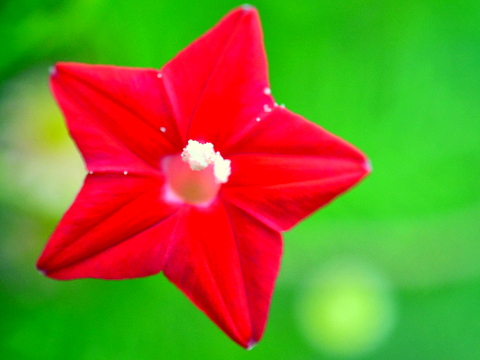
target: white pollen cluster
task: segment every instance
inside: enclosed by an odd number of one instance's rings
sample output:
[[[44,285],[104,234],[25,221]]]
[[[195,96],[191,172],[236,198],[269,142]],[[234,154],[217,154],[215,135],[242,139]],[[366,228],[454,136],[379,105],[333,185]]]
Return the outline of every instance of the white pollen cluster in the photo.
[[[209,143],[202,144],[195,140],[189,140],[181,155],[183,161],[188,163],[192,171],[199,171],[203,170],[213,163],[214,175],[218,183],[226,183],[231,173],[231,161],[223,159],[219,152],[215,152],[214,149],[213,144]]]
[[[223,159],[223,157],[217,151],[217,158],[215,159],[214,166],[214,175],[218,183],[226,183],[231,173],[231,161],[229,160]]]

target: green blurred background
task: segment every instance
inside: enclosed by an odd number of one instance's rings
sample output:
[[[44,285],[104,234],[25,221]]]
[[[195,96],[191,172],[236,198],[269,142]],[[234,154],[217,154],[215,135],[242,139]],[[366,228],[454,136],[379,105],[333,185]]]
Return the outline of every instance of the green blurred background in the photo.
[[[33,266],[52,230],[80,187],[85,171],[48,89],[48,67],[58,60],[158,68],[238,4],[232,1],[142,0],[129,1],[101,0],[6,0],[0,3],[0,359],[467,359],[480,359],[480,6],[479,0],[444,1],[440,0],[346,0],[342,1],[260,0],[254,3],[262,16],[273,93],[277,101],[358,146],[371,158],[375,172],[356,188],[285,235],[285,253],[265,336],[254,350],[246,352],[227,338],[162,275],[127,281],[86,280],[59,283],[41,276]]]

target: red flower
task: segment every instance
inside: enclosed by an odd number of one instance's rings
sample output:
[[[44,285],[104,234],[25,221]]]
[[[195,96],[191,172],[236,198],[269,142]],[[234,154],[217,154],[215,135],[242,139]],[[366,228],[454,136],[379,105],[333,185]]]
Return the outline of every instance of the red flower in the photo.
[[[353,185],[368,173],[366,159],[358,150],[314,124],[274,103],[268,84],[266,60],[257,10],[243,6],[228,14],[219,24],[180,53],[160,70],[62,63],[56,65],[50,78],[53,92],[64,113],[69,130],[84,158],[88,172],[82,189],[52,235],[37,264],[41,272],[54,279],[96,278],[118,279],[148,276],[161,271],[225,332],[242,347],[252,347],[262,337],[282,251],[281,231],[285,231]]]

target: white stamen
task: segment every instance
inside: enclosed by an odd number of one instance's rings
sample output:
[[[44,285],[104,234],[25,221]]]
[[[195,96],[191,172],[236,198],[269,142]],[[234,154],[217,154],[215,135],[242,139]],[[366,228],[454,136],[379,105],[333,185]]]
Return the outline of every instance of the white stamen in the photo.
[[[268,106],[270,105],[266,104],[263,106],[265,112],[270,112],[273,110]]]
[[[166,128],[164,127],[160,127],[160,131],[164,133],[166,132]]]
[[[278,107],[279,106],[278,103],[275,102],[274,105],[274,107]]]
[[[200,171],[206,168],[213,163],[214,174],[218,183],[226,183],[231,172],[230,160],[223,159],[219,152],[214,152],[213,144],[209,143],[202,144],[195,140],[189,140],[181,155],[183,161],[188,163],[192,171]]]
[[[55,75],[57,71],[56,66],[50,66],[49,69],[49,73],[51,76]]]
[[[231,173],[231,161],[229,160],[223,159],[219,152],[216,153],[217,157],[214,163],[214,173],[217,183],[226,183]]]
[[[123,174],[126,175],[128,174],[128,171],[124,171]]]
[[[264,90],[264,94],[266,95],[270,95],[271,93],[271,89],[268,87],[267,86]]]
[[[285,108],[285,104],[281,104],[279,105],[281,108]]]
[[[205,169],[209,165],[213,163],[215,159],[215,153],[213,148],[213,144],[209,143],[202,144],[195,140],[189,140],[187,146],[183,150],[181,155],[183,161],[188,163],[191,169],[195,171],[199,171]]]
[[[95,173],[92,171],[87,172],[90,174],[91,174]]]

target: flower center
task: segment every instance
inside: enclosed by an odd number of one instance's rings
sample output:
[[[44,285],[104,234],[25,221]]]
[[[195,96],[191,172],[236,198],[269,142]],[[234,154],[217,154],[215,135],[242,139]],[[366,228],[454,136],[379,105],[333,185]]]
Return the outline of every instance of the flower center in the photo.
[[[166,176],[166,199],[173,202],[183,202],[198,205],[207,205],[214,199],[223,183],[226,183],[231,172],[230,161],[223,159],[219,152],[214,151],[213,144],[209,143],[202,144],[194,140],[189,140],[181,155],[173,155],[165,157],[163,163],[163,169]]]

